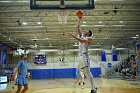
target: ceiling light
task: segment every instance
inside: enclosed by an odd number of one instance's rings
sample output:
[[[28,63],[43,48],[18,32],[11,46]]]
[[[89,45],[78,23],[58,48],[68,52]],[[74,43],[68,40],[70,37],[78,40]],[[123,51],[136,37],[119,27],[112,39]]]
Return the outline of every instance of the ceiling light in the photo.
[[[27,25],[27,22],[23,22],[23,25]]]
[[[37,44],[35,44],[34,47],[37,48]]]
[[[135,39],[139,37],[131,37],[131,38]]]
[[[120,21],[120,23],[123,23],[125,21]]]
[[[139,35],[136,35],[136,37],[139,37]]]
[[[100,25],[102,22],[103,21],[99,21]]]
[[[1,2],[7,3],[11,2],[15,2],[13,3],[18,2],[22,2],[20,3],[25,2],[30,2],[28,0],[22,1],[9,1],[11,0],[7,1],[3,0],[4,1],[0,1]]]
[[[84,24],[87,22],[83,21]]]
[[[113,49],[116,47],[113,45],[110,47]]]
[[[30,39],[36,41],[40,39]]]
[[[82,25],[80,25],[84,27],[89,25]]]
[[[37,22],[38,26],[39,25],[43,24],[41,22]]]
[[[48,49],[50,50],[44,49],[39,50],[42,52],[49,52],[56,51],[60,51],[56,49],[50,49],[52,50]]]
[[[72,45],[75,46],[80,46],[78,45]]]
[[[10,36],[9,38],[8,38],[10,42],[11,40]]]
[[[42,38],[39,39],[36,37],[35,37],[30,40],[48,40],[50,38],[44,38],[40,39]]]
[[[128,50],[130,48],[117,48],[114,50]]]
[[[79,46],[76,42],[73,46]]]
[[[13,2],[11,1],[0,1],[1,2]]]
[[[106,26],[104,25],[93,25],[96,26]]]

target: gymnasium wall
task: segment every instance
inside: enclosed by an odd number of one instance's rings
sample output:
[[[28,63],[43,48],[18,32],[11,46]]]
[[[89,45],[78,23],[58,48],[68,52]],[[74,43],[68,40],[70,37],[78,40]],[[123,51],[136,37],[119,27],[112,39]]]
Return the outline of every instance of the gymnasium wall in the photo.
[[[76,70],[78,62],[78,59],[77,54],[70,53],[65,55],[64,58],[65,58],[63,62],[62,62],[58,59],[61,58],[61,55],[60,55],[56,53],[48,53],[47,62],[47,64],[45,65],[36,65],[31,63],[30,65],[31,69],[32,75],[34,75],[34,78],[51,78],[49,77],[54,78],[75,78],[76,76]],[[101,72],[100,67],[99,65],[92,61],[91,63],[91,67],[93,68],[91,68],[93,75],[97,77]],[[39,69],[39,73],[37,75],[36,71],[38,71],[35,69]],[[96,56],[91,56],[91,58],[94,57]],[[44,76],[44,72],[46,72],[45,74]],[[42,76],[42,77],[38,77],[38,76]],[[35,71],[35,75],[34,73]],[[43,73],[43,76],[42,75]]]
[[[60,53],[58,52],[45,52],[47,55],[47,64],[39,64],[37,65],[33,63],[34,56],[36,53],[37,52],[33,52],[29,54],[29,58],[28,60],[30,68],[30,70],[29,70],[32,74],[33,79],[50,78],[75,78],[76,76],[76,70],[78,62],[78,53],[76,52],[72,52],[66,53],[64,57],[66,59],[62,62],[60,62],[59,58],[62,57]],[[112,61],[112,57],[111,50],[106,50],[106,61],[101,61],[101,51],[90,51],[91,65],[91,71],[93,75],[94,76],[96,77],[100,75],[105,75],[105,70],[109,68],[108,65],[108,63],[111,63],[112,66],[119,63],[122,60],[127,58],[128,56],[128,51],[120,51],[118,54],[118,61]],[[17,63],[20,58],[20,57],[17,56],[13,56],[12,59],[12,61],[8,61],[10,60],[7,56],[7,61],[10,66],[16,66]]]

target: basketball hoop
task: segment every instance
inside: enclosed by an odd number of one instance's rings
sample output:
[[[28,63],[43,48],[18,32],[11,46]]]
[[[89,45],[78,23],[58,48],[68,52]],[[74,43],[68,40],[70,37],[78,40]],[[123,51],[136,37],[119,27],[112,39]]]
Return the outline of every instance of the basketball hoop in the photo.
[[[69,11],[63,10],[61,11],[60,11],[56,13],[58,18],[59,24],[65,25],[67,23],[67,19],[69,14]]]

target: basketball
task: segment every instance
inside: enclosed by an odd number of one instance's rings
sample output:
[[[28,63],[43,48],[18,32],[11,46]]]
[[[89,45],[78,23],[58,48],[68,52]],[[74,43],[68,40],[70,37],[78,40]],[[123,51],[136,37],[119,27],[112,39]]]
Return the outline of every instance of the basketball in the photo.
[[[83,17],[83,11],[82,10],[78,10],[77,9],[76,14],[79,18]]]

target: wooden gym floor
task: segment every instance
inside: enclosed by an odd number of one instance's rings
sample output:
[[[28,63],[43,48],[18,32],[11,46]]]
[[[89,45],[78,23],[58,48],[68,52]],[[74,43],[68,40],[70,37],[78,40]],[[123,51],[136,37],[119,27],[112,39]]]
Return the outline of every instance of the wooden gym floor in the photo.
[[[85,81],[85,85],[83,86],[79,86],[78,83],[75,87],[74,84],[76,80],[72,79],[44,79],[42,80],[30,80],[29,83],[29,89],[27,93],[90,93],[90,85],[88,81],[86,79]],[[94,81],[96,85],[98,88],[98,93],[140,93],[140,82],[134,81],[119,80],[113,79],[96,78],[95,77]],[[13,85],[13,83],[9,84],[8,85],[7,90],[3,91],[0,91],[0,93],[15,93],[16,88],[16,86],[14,86],[15,88],[13,88],[14,83]]]

